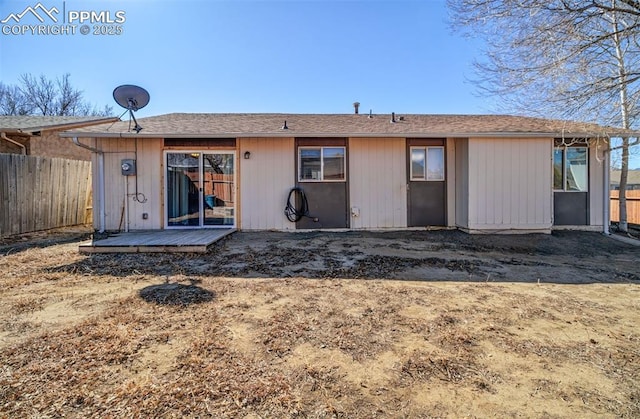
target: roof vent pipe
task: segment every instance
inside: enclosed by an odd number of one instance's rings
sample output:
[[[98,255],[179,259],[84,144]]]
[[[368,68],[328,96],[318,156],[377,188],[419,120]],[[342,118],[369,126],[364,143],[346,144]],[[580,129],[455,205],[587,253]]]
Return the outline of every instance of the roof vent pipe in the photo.
[[[368,118],[373,118],[372,111],[372,109],[370,109]]]
[[[283,126],[281,128],[282,130],[286,130],[288,129],[287,122],[285,119]]]
[[[389,122],[394,123],[396,122],[395,117],[395,112],[392,112],[391,117],[391,121]]]
[[[357,114],[359,114],[359,109],[360,103],[358,102],[354,102],[353,105],[354,109],[354,113]]]

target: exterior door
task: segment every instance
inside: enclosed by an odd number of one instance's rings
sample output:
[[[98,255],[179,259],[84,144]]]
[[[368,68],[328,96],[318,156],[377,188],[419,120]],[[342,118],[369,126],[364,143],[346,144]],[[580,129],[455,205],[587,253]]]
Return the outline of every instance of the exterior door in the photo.
[[[233,151],[207,152],[194,151],[192,152],[166,152],[166,184],[165,190],[166,228],[189,227],[235,227],[235,155]]]
[[[347,173],[347,147],[346,139],[296,139],[297,167],[296,186],[303,189],[308,203],[309,217],[304,217],[295,224],[297,229],[349,228]]]
[[[555,146],[553,155],[554,167],[554,225],[589,225],[589,188],[588,145],[564,146],[560,143]]]
[[[407,172],[408,178],[407,182],[408,192],[408,227],[432,226],[446,226],[446,197],[445,164],[445,140],[435,139],[407,139]]]

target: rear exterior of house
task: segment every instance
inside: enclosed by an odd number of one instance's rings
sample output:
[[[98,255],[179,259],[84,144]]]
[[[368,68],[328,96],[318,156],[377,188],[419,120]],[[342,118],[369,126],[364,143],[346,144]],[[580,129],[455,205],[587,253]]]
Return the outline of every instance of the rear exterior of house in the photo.
[[[235,228],[245,230],[365,229],[456,228],[472,233],[549,233],[554,227],[603,231],[605,224],[605,174],[608,158],[605,152],[608,142],[603,127],[522,117],[409,115],[392,120],[386,115],[187,114],[172,114],[138,120],[143,129],[139,134],[126,131],[126,122],[116,124],[114,129],[99,126],[62,134],[77,138],[94,151],[94,169],[104,173],[94,173],[94,200],[95,228],[108,231],[195,228]],[[309,216],[290,222],[284,211],[288,201],[300,209],[303,202],[299,189],[305,192]]]

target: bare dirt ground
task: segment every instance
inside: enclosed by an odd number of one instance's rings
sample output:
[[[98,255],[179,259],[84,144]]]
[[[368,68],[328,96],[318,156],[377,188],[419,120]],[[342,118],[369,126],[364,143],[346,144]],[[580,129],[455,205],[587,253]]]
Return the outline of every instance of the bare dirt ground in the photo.
[[[564,232],[548,236],[469,236],[458,232],[326,233],[235,233],[203,255],[187,254],[79,255],[76,246],[87,233],[82,230],[1,240],[0,246],[0,417],[292,417],[640,417],[640,249],[597,234]]]

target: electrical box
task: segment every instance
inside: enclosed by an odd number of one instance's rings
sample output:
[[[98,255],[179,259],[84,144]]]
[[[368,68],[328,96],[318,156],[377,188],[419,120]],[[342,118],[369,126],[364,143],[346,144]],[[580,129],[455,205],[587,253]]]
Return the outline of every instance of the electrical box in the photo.
[[[127,176],[136,175],[136,160],[134,159],[122,159],[121,162],[121,171],[122,175]]]

